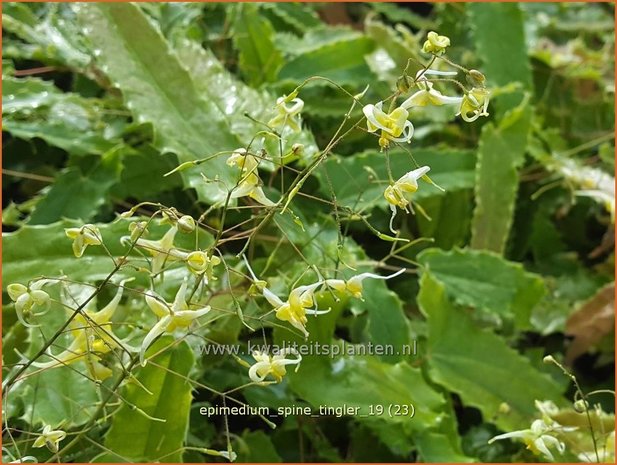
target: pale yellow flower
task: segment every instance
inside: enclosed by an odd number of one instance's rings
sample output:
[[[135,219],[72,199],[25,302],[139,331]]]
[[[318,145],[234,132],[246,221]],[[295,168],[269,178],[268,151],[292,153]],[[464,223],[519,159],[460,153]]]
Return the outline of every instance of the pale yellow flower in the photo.
[[[380,135],[379,144],[382,149],[389,148],[390,141],[399,142],[410,142],[413,135],[414,129],[413,124],[407,120],[409,115],[407,110],[401,107],[395,108],[391,113],[386,113],[382,110],[383,106],[383,102],[379,102],[374,105],[370,104],[363,107],[363,112],[367,120],[368,131],[371,132],[381,131]]]
[[[34,308],[41,308],[45,310],[49,307],[50,299],[50,295],[41,288],[58,280],[42,279],[31,283],[29,287],[18,283],[8,284],[7,291],[11,300],[15,301],[15,309],[18,320],[26,327],[33,327],[40,326],[30,324],[25,320],[25,315],[30,314]],[[43,313],[38,313],[37,316]]]
[[[435,31],[430,31],[427,36],[427,40],[423,43],[422,52],[427,53],[431,53],[436,55],[440,55],[444,54],[447,47],[450,46],[450,39],[446,36],[438,35]]]
[[[290,98],[290,96],[284,96],[277,99],[276,106],[277,115],[270,120],[267,125],[280,130],[286,126],[295,132],[300,132],[300,119],[299,115],[304,106],[304,102],[299,98]]]
[[[464,121],[469,122],[475,121],[482,116],[490,116],[487,111],[489,103],[490,93],[486,88],[481,87],[479,88],[474,88],[470,91],[466,93],[462,100],[460,109],[458,113]]]
[[[212,307],[206,306],[195,310],[191,310],[186,300],[187,280],[185,279],[182,284],[177,293],[173,303],[167,303],[159,296],[151,290],[147,292],[145,299],[148,306],[159,319],[157,323],[152,327],[144,339],[141,346],[140,353],[140,361],[143,367],[145,364],[145,353],[148,347],[153,343],[156,338],[165,333],[172,333],[179,328],[188,328],[195,320],[209,312]]]
[[[86,224],[78,228],[65,228],[65,233],[67,237],[73,240],[72,247],[75,257],[80,258],[83,254],[86,248],[90,245],[102,245],[102,238],[99,229],[94,225],[90,224]]]
[[[96,380],[103,381],[112,375],[112,370],[101,363],[100,357],[121,346],[119,340],[113,333],[111,319],[117,309],[123,294],[125,280],[119,284],[115,297],[100,311],[88,309],[82,310],[83,314],[76,315],[69,327],[73,340],[69,347],[57,355],[47,354],[52,360],[48,362],[33,362],[32,365],[38,368],[47,369],[60,367],[84,360],[91,376]]]
[[[287,348],[274,355],[269,355],[263,352],[254,351],[252,355],[256,362],[249,368],[249,377],[254,382],[263,382],[268,375],[272,375],[276,382],[281,382],[286,373],[286,365],[296,365],[296,372],[303,357],[292,348]],[[287,359],[286,356],[291,353],[297,357],[294,359]]]
[[[59,451],[59,444],[66,436],[66,432],[59,430],[52,430],[50,425],[45,425],[42,432],[33,443],[33,448],[39,448],[45,446],[51,451],[55,453]]]
[[[328,279],[324,281],[324,286],[332,288],[342,293],[347,293],[356,298],[362,299],[363,285],[363,281],[368,278],[374,279],[387,280],[398,276],[405,272],[406,268],[404,268],[390,275],[384,276],[368,272],[359,274],[352,277],[347,280],[337,279]]]

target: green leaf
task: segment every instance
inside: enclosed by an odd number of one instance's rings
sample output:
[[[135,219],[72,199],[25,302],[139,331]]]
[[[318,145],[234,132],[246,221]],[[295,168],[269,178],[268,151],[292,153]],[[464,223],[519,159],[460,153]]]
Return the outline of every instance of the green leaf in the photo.
[[[433,463],[453,463],[457,462],[461,463],[473,462],[473,459],[465,455],[451,444],[451,439],[448,435],[428,430],[414,436],[414,442],[417,446],[418,452],[424,462]]]
[[[435,29],[434,23],[430,20],[413,12],[409,9],[394,3],[382,2],[370,2],[368,4],[373,10],[382,15],[392,22],[404,22],[418,29]]]
[[[95,384],[87,378],[87,371],[84,363],[78,363],[72,366],[44,370],[35,375],[30,375],[23,385],[19,385],[14,392],[8,394],[22,396],[25,407],[22,419],[33,425],[46,424],[57,426],[61,425],[65,429],[86,423],[95,410],[98,401],[97,388]]]
[[[387,164],[383,153],[371,150],[348,157],[331,156],[315,173],[321,183],[320,190],[325,195],[331,197],[330,185],[332,186],[338,204],[350,207],[357,211],[376,206],[386,209],[388,205],[383,197],[383,193],[388,184]],[[413,157],[420,166],[427,165],[431,167],[430,176],[433,181],[449,192],[473,187],[473,172],[475,161],[473,152],[449,148],[430,147],[413,150]],[[416,167],[408,153],[401,150],[392,150],[389,155],[392,175],[395,180]],[[435,187],[420,181],[420,188],[412,196],[416,200],[444,194]]]
[[[2,110],[3,116],[21,112],[31,111],[42,106],[48,106],[62,98],[64,94],[51,82],[36,78],[16,78],[8,76],[3,76],[2,83]]]
[[[363,36],[361,33],[349,27],[340,25],[334,26],[325,26],[310,30],[301,37],[287,33],[277,33],[277,37],[278,45],[284,53],[294,57],[306,53],[317,50],[321,47],[339,42],[345,40],[357,39]]]
[[[532,111],[523,99],[524,92],[532,89],[531,70],[527,54],[522,13],[517,3],[484,4],[472,3],[468,5],[469,18],[474,29],[476,49],[483,62],[482,72],[487,76],[489,85],[506,86],[514,82],[522,83],[522,91],[502,94],[497,100],[498,126],[488,125],[483,128],[478,155],[476,174],[476,206],[472,226],[472,246],[503,253],[511,225],[518,184],[518,169],[522,164],[530,126]]]
[[[506,345],[503,338],[487,330],[483,330],[475,326],[471,318],[463,309],[455,307],[450,301],[444,286],[429,272],[425,272],[421,279],[418,300],[420,307],[427,316],[429,326],[428,347],[429,372],[431,379],[459,395],[465,405],[476,407],[482,412],[485,420],[493,422],[505,432],[529,427],[530,421],[536,414],[534,400],[552,400],[558,404],[564,403],[559,386],[546,375],[533,368],[528,360]],[[500,406],[505,403],[509,408],[508,414],[500,413]]]
[[[177,158],[172,154],[161,154],[148,143],[136,150],[126,148],[123,159],[123,168],[120,181],[113,189],[114,196],[122,199],[132,197],[136,199],[149,199],[158,194],[182,186],[181,174],[176,173],[166,176],[164,175],[177,167]]]
[[[39,122],[26,122],[10,120],[5,120],[3,123],[3,129],[16,137],[27,140],[36,138],[40,138],[44,140],[49,144],[63,149],[70,153],[77,155],[101,154],[110,149],[116,144],[106,139],[96,132],[80,130],[60,122],[43,124]]]
[[[364,59],[365,55],[373,51],[374,47],[374,41],[366,37],[360,37],[356,39],[343,40],[326,45],[314,50],[303,53],[285,64],[280,71],[278,78],[282,80],[289,80],[299,83],[312,76],[322,76],[333,80],[340,84],[351,84],[359,86],[366,82],[371,73]]]
[[[126,403],[113,415],[110,428],[105,438],[105,445],[110,451],[109,456],[132,461],[158,461],[168,463],[182,462],[182,448],[187,432],[191,401],[191,385],[186,379],[195,361],[193,352],[184,340],[175,346],[173,337],[163,337],[153,344],[147,352],[148,357],[160,351],[136,376],[141,386],[137,383],[127,384],[122,395],[125,400],[150,416],[163,421],[156,421],[139,414]],[[144,387],[150,392],[145,392]]]
[[[487,312],[499,319],[512,317],[520,330],[531,329],[530,317],[534,308],[544,296],[545,292],[544,282],[540,276],[525,271],[521,264],[507,261],[493,253],[468,250],[454,250],[447,252],[432,247],[420,253],[416,259],[424,266],[423,274],[428,273],[437,282],[444,286],[447,297],[459,305],[473,307],[478,310]]]
[[[488,85],[502,87],[515,82],[521,83],[523,91],[532,90],[532,78],[525,38],[523,15],[519,3],[468,3],[467,9],[473,31],[477,53],[482,61],[482,71],[487,78]],[[501,95],[497,100],[498,113],[500,117],[520,103],[522,96],[522,92],[515,92]]]
[[[214,103],[204,98],[190,75],[165,40],[144,14],[136,5],[128,3],[106,4],[79,4],[77,15],[88,31],[88,36],[95,48],[99,66],[122,92],[126,104],[138,121],[152,123],[155,135],[155,144],[162,152],[169,151],[176,153],[181,163],[213,155],[224,150],[233,150],[240,146],[240,142],[231,132],[224,115]],[[225,198],[226,193],[219,183],[205,183],[199,172],[206,173],[209,179],[219,178],[226,186],[233,186],[233,172],[225,165],[225,158],[218,156],[199,166],[200,172],[192,170],[182,172],[185,185],[196,190],[200,200],[215,202]]]
[[[3,274],[3,282],[5,286],[14,282],[25,283],[38,276],[57,276],[61,273],[70,276],[72,280],[85,282],[103,279],[113,270],[114,264],[103,248],[98,246],[90,246],[81,258],[74,258],[71,247],[71,240],[66,237],[64,229],[84,224],[71,221],[63,221],[48,225],[24,226],[15,232],[3,233],[2,239],[4,247],[2,252]],[[120,243],[120,237],[128,235],[128,222],[121,221],[109,224],[97,224],[106,247],[116,259],[124,256],[128,249]],[[178,234],[176,243],[178,247],[195,250],[195,236],[191,234]],[[149,238],[159,239],[170,226],[159,225],[154,222],[147,228],[151,231]],[[202,230],[199,234],[201,248],[206,248],[212,239],[210,235]],[[123,268],[117,276],[124,276],[132,271]],[[143,267],[146,262],[139,262]]]
[[[267,18],[259,14],[257,5],[246,3],[240,3],[233,9],[228,10],[232,13],[233,42],[239,53],[239,67],[249,84],[256,87],[266,82],[273,82],[283,61],[281,53],[276,48],[274,41],[274,30]]]
[[[297,374],[290,374],[291,389],[317,409],[321,405],[335,407],[350,406],[359,408],[356,416],[369,414],[372,406],[380,405],[385,407],[384,414],[373,419],[402,424],[409,422],[410,427],[427,428],[439,423],[439,411],[444,403],[444,399],[428,385],[423,377],[420,369],[414,368],[403,362],[393,365],[381,362],[375,357],[357,355],[352,357],[340,357],[331,362],[323,357],[306,357]],[[388,405],[412,405],[416,408],[414,418],[400,416],[387,415]]]
[[[410,355],[409,347],[410,343],[409,331],[401,300],[394,292],[390,291],[384,281],[368,279],[363,283],[363,294],[364,300],[354,305],[358,308],[365,308],[368,312],[368,333],[372,343],[383,346],[392,345],[394,353],[390,355],[385,354],[380,356],[380,360],[390,363],[395,363],[404,359],[405,354]]]
[[[409,60],[409,65],[408,74],[413,77],[419,69],[423,58],[420,54],[421,45],[418,40],[405,26],[397,25],[396,29],[389,26],[368,16],[365,23],[366,34],[373,39],[379,48],[376,53],[385,51],[389,57],[393,60],[394,67],[386,70],[380,70],[372,67],[373,71],[379,76],[388,79],[390,86],[401,75]],[[376,65],[381,64],[378,59]]]
[[[505,115],[496,126],[490,123],[483,127],[479,145],[476,169],[476,183],[475,187],[476,205],[472,222],[472,234],[471,247],[478,249],[485,249],[500,253],[504,251],[512,223],[518,187],[518,168],[523,164],[528,135],[531,128],[532,109],[525,101]]]
[[[465,189],[452,192],[447,192],[443,195],[424,198],[418,201],[430,219],[430,221],[422,215],[416,216],[420,237],[430,237],[434,239],[433,245],[447,250],[457,246],[462,246],[468,243],[473,206],[472,189]]]
[[[90,55],[83,43],[83,37],[68,7],[62,4],[47,4],[47,11],[39,18],[27,3],[13,3],[5,5],[2,16],[2,28],[8,32],[14,34],[27,43],[11,42],[11,46],[5,56],[36,60],[44,63],[64,65],[79,70],[84,70],[90,63]]]
[[[239,445],[237,449],[238,462],[259,463],[279,463],[283,461],[275,448],[269,436],[262,431],[250,431],[246,430],[239,439]]]
[[[260,7],[276,16],[289,25],[301,32],[305,32],[323,25],[323,24],[315,12],[311,10],[311,5],[298,2],[291,3],[285,2],[278,3],[264,3],[260,5]]]
[[[15,78],[3,76],[2,94],[3,98],[3,130],[18,138],[29,140],[37,137],[43,139],[50,145],[59,147],[74,155],[103,154],[119,143],[111,131],[103,129],[108,123],[102,119],[101,105],[106,102],[95,99],[87,99],[69,92],[63,93],[53,83],[34,78]],[[123,120],[116,119],[116,125]]]
[[[105,204],[110,188],[118,181],[122,167],[122,151],[117,149],[107,153],[84,174],[78,167],[72,167],[63,171],[40,202],[36,206],[29,219],[29,224],[48,224],[64,218],[73,219],[79,219],[86,222],[93,218],[97,213],[100,207]]]

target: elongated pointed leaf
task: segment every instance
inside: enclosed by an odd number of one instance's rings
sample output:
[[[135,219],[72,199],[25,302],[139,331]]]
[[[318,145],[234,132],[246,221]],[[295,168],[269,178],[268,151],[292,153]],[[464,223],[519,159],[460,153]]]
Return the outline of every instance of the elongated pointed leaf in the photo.
[[[105,446],[110,449],[110,459],[117,454],[121,460],[127,458],[136,461],[182,462],[182,448],[188,427],[191,399],[191,384],[185,379],[194,363],[194,356],[186,341],[170,348],[173,343],[172,337],[162,337],[145,354],[150,357],[160,352],[136,375],[143,388],[136,383],[129,383],[124,390],[123,398],[150,416],[163,421],[156,421],[138,413],[126,404],[112,417],[111,427],[105,438]],[[144,386],[150,393],[146,392]]]
[[[458,393],[466,405],[477,407],[483,413],[485,420],[494,422],[505,431],[527,428],[536,411],[534,400],[552,400],[558,403],[563,403],[561,388],[546,375],[533,368],[530,362],[508,346],[503,339],[490,331],[478,328],[462,308],[455,307],[450,300],[445,289],[429,271],[422,275],[418,301],[429,322],[428,348],[429,372],[432,379],[449,390]],[[507,414],[499,409],[505,403],[509,410]]]
[[[180,163],[210,156],[225,150],[232,150],[240,146],[240,142],[231,132],[225,117],[213,102],[206,100],[198,90],[195,82],[162,36],[138,7],[130,3],[106,4],[102,3],[80,4],[78,14],[94,47],[98,65],[122,92],[126,104],[138,121],[152,123],[157,147],[162,151],[176,152]],[[200,166],[199,170],[182,171],[185,186],[196,189],[199,199],[212,202],[223,199],[227,192],[218,182],[206,183],[200,176],[201,171],[211,180],[218,179],[229,187],[233,186],[232,171],[226,166],[224,157],[216,157]]]
[[[447,252],[432,247],[418,255],[418,261],[425,266],[425,271],[445,286],[445,291],[451,300],[462,306],[471,306],[481,311],[485,311],[499,318],[512,318],[521,330],[531,328],[530,315],[535,305],[539,303],[545,292],[544,283],[541,277],[525,271],[520,264],[507,261],[495,254],[470,250],[455,250]]]

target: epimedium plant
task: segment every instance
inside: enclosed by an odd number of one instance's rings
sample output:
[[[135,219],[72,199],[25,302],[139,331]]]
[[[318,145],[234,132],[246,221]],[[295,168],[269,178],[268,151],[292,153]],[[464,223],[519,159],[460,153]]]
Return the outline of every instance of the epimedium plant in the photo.
[[[603,120],[588,134],[569,140],[551,122],[554,115],[533,103],[532,92],[551,95],[551,85],[532,75],[519,5],[468,5],[464,26],[452,20],[453,6],[445,6],[433,23],[390,4],[364,5],[364,32],[323,24],[312,5],[132,4],[31,5],[9,4],[3,16],[6,32],[3,121],[16,151],[20,140],[41,141],[70,155],[54,183],[23,203],[4,208],[5,223],[19,228],[4,236],[3,275],[6,290],[3,381],[4,454],[7,461],[230,461],[420,459],[425,461],[558,460],[605,461],[614,460],[614,417],[609,408],[613,386],[583,385],[571,371],[572,355],[552,344],[525,343],[525,334],[555,335],[570,331],[586,350],[612,356],[572,320],[580,311],[603,323],[610,318],[600,296],[614,278],[602,268],[614,260],[604,245],[594,249],[594,267],[570,257],[589,246],[559,235],[559,221],[581,221],[581,207],[563,202],[578,198],[597,216],[584,221],[611,228],[614,221],[613,178],[599,167],[585,167],[573,155],[610,141]],[[259,427],[230,415],[199,417],[202,406],[266,406],[357,407],[369,418],[347,417],[345,438],[329,435],[335,420],[323,416],[317,423],[256,412]],[[336,346],[370,344],[394,346],[396,353],[330,357],[301,353],[292,343]],[[26,76],[17,68],[32,59],[73,77],[73,91],[63,91],[49,81]],[[262,349],[247,353],[225,352],[226,348],[261,343]],[[389,407],[413,407],[413,416],[385,414]],[[419,341],[419,356],[409,357],[398,350]],[[363,449],[368,438],[380,444],[376,452]],[[491,115],[478,137],[475,126]],[[26,157],[26,170],[39,166]]]

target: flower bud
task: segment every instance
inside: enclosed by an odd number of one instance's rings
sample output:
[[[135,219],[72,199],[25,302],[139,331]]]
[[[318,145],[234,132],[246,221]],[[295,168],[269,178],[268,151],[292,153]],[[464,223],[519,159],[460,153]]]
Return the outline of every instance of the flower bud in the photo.
[[[292,153],[297,156],[301,156],[304,152],[304,145],[299,143],[296,143],[292,145]]]
[[[589,403],[582,399],[580,399],[574,402],[574,410],[580,413],[580,412],[584,412],[588,409],[589,405]]]
[[[553,356],[552,355],[548,355],[543,358],[543,363],[548,364],[555,363],[555,364],[557,363]]]
[[[148,232],[147,227],[147,221],[140,221],[138,222],[132,222],[129,226],[130,238],[132,242],[136,241],[139,238],[145,236]]]
[[[498,410],[500,414],[506,414],[510,413],[511,409],[510,405],[508,403],[504,402],[502,402],[499,406]]]
[[[406,73],[398,78],[396,85],[398,91],[404,94],[408,92],[410,92],[409,91],[413,85],[413,79],[409,76]]]
[[[467,75],[467,78],[471,85],[475,87],[484,87],[486,80],[485,76],[479,71],[474,69],[471,69]]]
[[[186,233],[190,233],[194,231],[196,226],[195,220],[190,216],[188,215],[184,215],[178,220],[177,224],[180,231]]]

